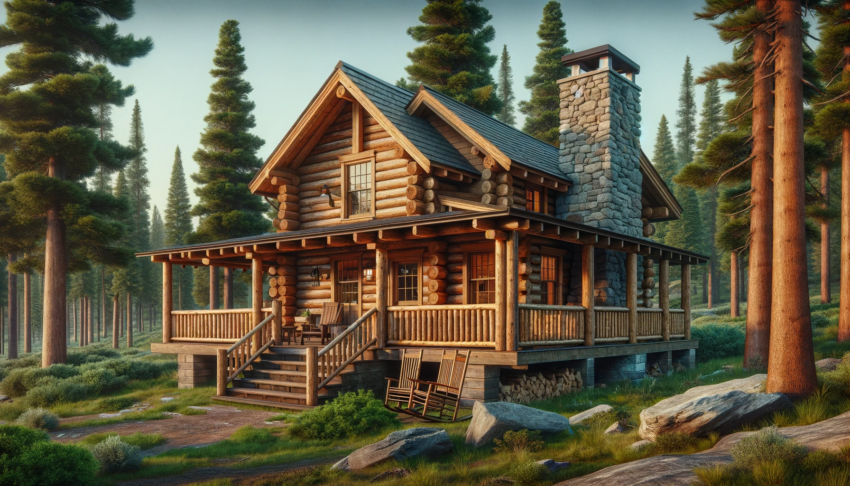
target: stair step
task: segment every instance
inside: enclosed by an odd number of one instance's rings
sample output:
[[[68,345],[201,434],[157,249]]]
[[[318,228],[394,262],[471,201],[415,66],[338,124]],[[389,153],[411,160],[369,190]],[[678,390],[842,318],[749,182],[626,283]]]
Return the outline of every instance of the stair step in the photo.
[[[275,408],[291,410],[310,410],[316,408],[313,406],[303,405],[290,403],[272,402],[259,399],[244,398],[228,396],[213,396],[211,400],[216,401],[234,403],[238,403]]]
[[[293,388],[302,388],[306,389],[306,382],[297,382],[277,380],[270,379],[256,378],[244,378],[238,379],[239,382],[244,383],[248,383],[260,385],[266,385],[286,387]]]
[[[283,392],[284,391],[269,390],[247,387],[232,387],[227,389],[227,394],[236,393],[240,393],[248,395],[254,395],[303,400],[306,398],[305,393]]]

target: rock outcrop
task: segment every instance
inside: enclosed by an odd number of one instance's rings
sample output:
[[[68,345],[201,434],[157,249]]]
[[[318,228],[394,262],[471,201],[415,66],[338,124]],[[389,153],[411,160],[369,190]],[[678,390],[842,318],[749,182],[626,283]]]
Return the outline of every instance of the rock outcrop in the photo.
[[[422,456],[430,458],[436,458],[453,450],[453,445],[445,429],[422,427],[392,432],[384,440],[362,447],[332,466],[332,468],[347,471],[356,471],[392,459],[399,460]]]
[[[525,429],[545,433],[558,433],[566,430],[571,432],[569,420],[561,415],[517,404],[502,402],[496,402],[486,403],[476,402],[473,408],[473,416],[467,431],[466,443],[477,447],[490,443],[493,439],[500,438],[506,431],[516,431]]]
[[[716,384],[692,388],[682,394],[668,398],[641,412],[639,433],[642,438],[653,440],[660,434],[673,433],[684,433],[695,436],[705,436],[711,432],[726,433],[730,432],[740,425],[753,422],[771,413],[789,408],[793,405],[789,398],[782,394],[774,394],[760,393],[767,375],[761,374]]]
[[[576,425],[580,424],[596,415],[600,414],[604,414],[609,412],[613,410],[611,406],[606,404],[602,404],[575,415],[569,418],[570,425]]]

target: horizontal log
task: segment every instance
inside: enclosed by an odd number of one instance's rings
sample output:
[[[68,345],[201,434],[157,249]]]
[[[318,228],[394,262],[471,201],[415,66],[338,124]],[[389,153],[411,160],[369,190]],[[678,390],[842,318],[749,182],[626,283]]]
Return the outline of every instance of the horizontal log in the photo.
[[[464,285],[462,284],[456,284],[454,285],[448,285],[445,290],[446,293],[450,295],[463,295],[464,291]]]
[[[461,293],[460,295],[448,295],[446,300],[446,304],[451,305],[460,305],[464,303],[464,297]]]
[[[320,289],[318,290],[300,290],[296,293],[296,297],[300,299],[327,299],[331,298],[331,290]]]
[[[435,192],[438,198],[440,195],[477,202],[479,202],[482,196],[466,192],[439,191]]]
[[[450,263],[447,265],[447,269],[449,273],[459,273],[463,272],[464,267],[463,263]]]
[[[429,293],[440,292],[444,292],[447,286],[447,282],[444,280],[430,280],[427,287]]]
[[[428,270],[428,277],[433,280],[441,280],[445,279],[448,273],[445,267],[435,266],[431,266]]]
[[[424,171],[420,165],[415,161],[410,161],[407,167],[407,171],[408,175],[415,175],[422,174],[425,172]]]
[[[292,296],[279,296],[277,300],[279,300],[283,306],[292,306],[296,304],[296,299],[293,294]]]
[[[402,168],[403,169],[396,169],[384,171],[376,173],[375,178],[377,182],[390,180],[395,179],[400,179],[406,182],[408,174],[406,169]]]
[[[406,192],[407,194],[406,185],[398,188],[392,189],[382,190],[376,191],[376,199],[380,201],[381,199],[398,198],[406,198]]]
[[[275,263],[278,265],[296,265],[298,261],[297,257],[293,256],[282,255],[278,255],[275,259]]]
[[[448,247],[448,243],[443,241],[430,241],[427,247],[429,253],[441,253],[446,251]]]
[[[376,153],[376,161],[379,162],[387,160],[400,159],[404,156],[404,150],[400,147],[395,147],[380,151]]]
[[[307,223],[319,220],[334,219],[340,218],[340,208],[335,208],[330,210],[318,211],[301,215],[300,219],[302,223]]]
[[[438,292],[431,292],[428,297],[430,305],[439,305],[444,304],[447,300],[448,295],[446,293]]]
[[[300,216],[300,212],[294,211],[280,210],[277,215],[278,219],[283,220],[290,220],[295,221],[299,220]]]
[[[286,185],[282,185],[278,187],[278,193],[281,194],[288,194],[297,195],[300,193],[300,189],[298,186]]]
[[[299,269],[308,266],[321,266],[320,270],[330,267],[324,267],[325,265],[329,265],[331,261],[330,256],[309,256],[298,259]],[[309,270],[312,271],[312,268]]]
[[[443,206],[436,202],[431,201],[433,202],[430,202],[426,203],[425,210],[426,214],[432,214],[442,212],[442,207]]]
[[[300,201],[300,197],[298,195],[290,194],[281,194],[276,198],[280,202],[290,202],[297,203]]]
[[[508,172],[503,172],[495,175],[495,181],[500,184],[513,185],[514,181],[513,176]]]
[[[425,190],[422,186],[408,185],[406,189],[406,197],[410,200],[421,200],[424,198]]]
[[[426,205],[424,202],[417,200],[408,200],[406,204],[406,210],[408,215],[418,215],[425,214],[426,210]]]
[[[512,185],[504,184],[499,184],[496,188],[495,192],[497,196],[502,197],[508,196],[512,196],[514,192],[514,189]]]
[[[292,202],[280,202],[278,208],[280,210],[298,212],[300,209],[300,204]]]
[[[309,187],[308,183],[320,181],[325,181],[327,182],[341,177],[341,171],[339,167],[303,176],[302,179],[302,185]]]
[[[380,209],[376,211],[376,218],[389,218],[402,217],[407,216],[406,207],[404,206],[385,209]]]
[[[404,189],[408,186],[408,182],[404,179],[392,179],[378,182],[375,186],[377,191]]]
[[[402,208],[406,208],[407,203],[411,202],[403,194],[402,196],[393,198],[376,198],[377,200],[376,207],[378,210],[401,207]],[[424,202],[423,204],[423,210],[424,208]]]
[[[464,255],[461,253],[451,253],[447,255],[447,262],[450,263],[463,263],[464,259]]]
[[[392,159],[381,162],[377,162],[375,166],[376,172],[381,172],[400,169],[406,169],[407,165],[409,161],[406,159]]]
[[[443,253],[432,253],[428,258],[428,262],[430,266],[444,266],[448,263],[446,255]]]

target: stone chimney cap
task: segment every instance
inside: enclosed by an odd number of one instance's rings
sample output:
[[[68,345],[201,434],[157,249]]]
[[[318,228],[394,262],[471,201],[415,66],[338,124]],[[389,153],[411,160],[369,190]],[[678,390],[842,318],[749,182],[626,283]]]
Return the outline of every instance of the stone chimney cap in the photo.
[[[587,71],[592,71],[600,68],[600,59],[607,57],[610,59],[609,65],[617,72],[639,74],[640,69],[639,65],[618,51],[612,46],[607,44],[582,51],[566,55],[562,57],[561,62],[566,68],[575,65],[580,65]]]

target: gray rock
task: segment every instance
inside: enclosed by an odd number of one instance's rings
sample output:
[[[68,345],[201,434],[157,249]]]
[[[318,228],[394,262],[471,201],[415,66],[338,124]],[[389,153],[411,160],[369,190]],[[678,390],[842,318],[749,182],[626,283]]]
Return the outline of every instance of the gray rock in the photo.
[[[602,414],[607,413],[613,410],[611,406],[606,404],[602,404],[597,406],[575,415],[570,417],[569,421],[571,425],[577,425],[589,419],[598,414]]]
[[[546,460],[535,461],[540,465],[546,467],[551,474],[561,469],[566,468],[570,466],[570,462],[559,462],[552,459],[544,459]]]
[[[825,358],[815,362],[815,366],[817,371],[826,371],[824,372],[834,371],[841,362],[842,364],[842,360],[837,358]],[[0,401],[2,401],[2,396],[0,396]]]
[[[620,422],[615,422],[604,431],[604,435],[609,435],[618,434],[626,432],[626,430],[622,425]]]
[[[0,402],[5,402],[9,400],[11,398],[7,395],[0,395]]]
[[[494,439],[502,437],[505,432],[522,430],[539,431],[545,433],[557,433],[565,430],[571,432],[570,423],[568,419],[556,413],[544,411],[518,404],[503,402],[482,403],[477,401],[473,408],[473,416],[467,431],[466,443],[478,447],[489,443]]]
[[[435,458],[452,451],[453,445],[445,429],[422,427],[392,432],[384,440],[362,447],[332,466],[332,469],[339,469],[345,471],[353,471],[360,470],[391,459],[400,460],[420,456]]]
[[[636,442],[630,445],[630,448],[634,450],[638,450],[653,444],[653,442],[645,439]]]
[[[793,407],[790,399],[781,393],[770,394],[760,393],[767,375],[759,374],[747,378],[732,380],[716,384],[692,388],[682,394],[665,399],[639,413],[641,421],[639,430],[641,438],[653,440],[660,434],[677,432],[697,436],[704,436],[711,432],[726,433],[730,432],[740,425],[755,421],[771,413]]]

